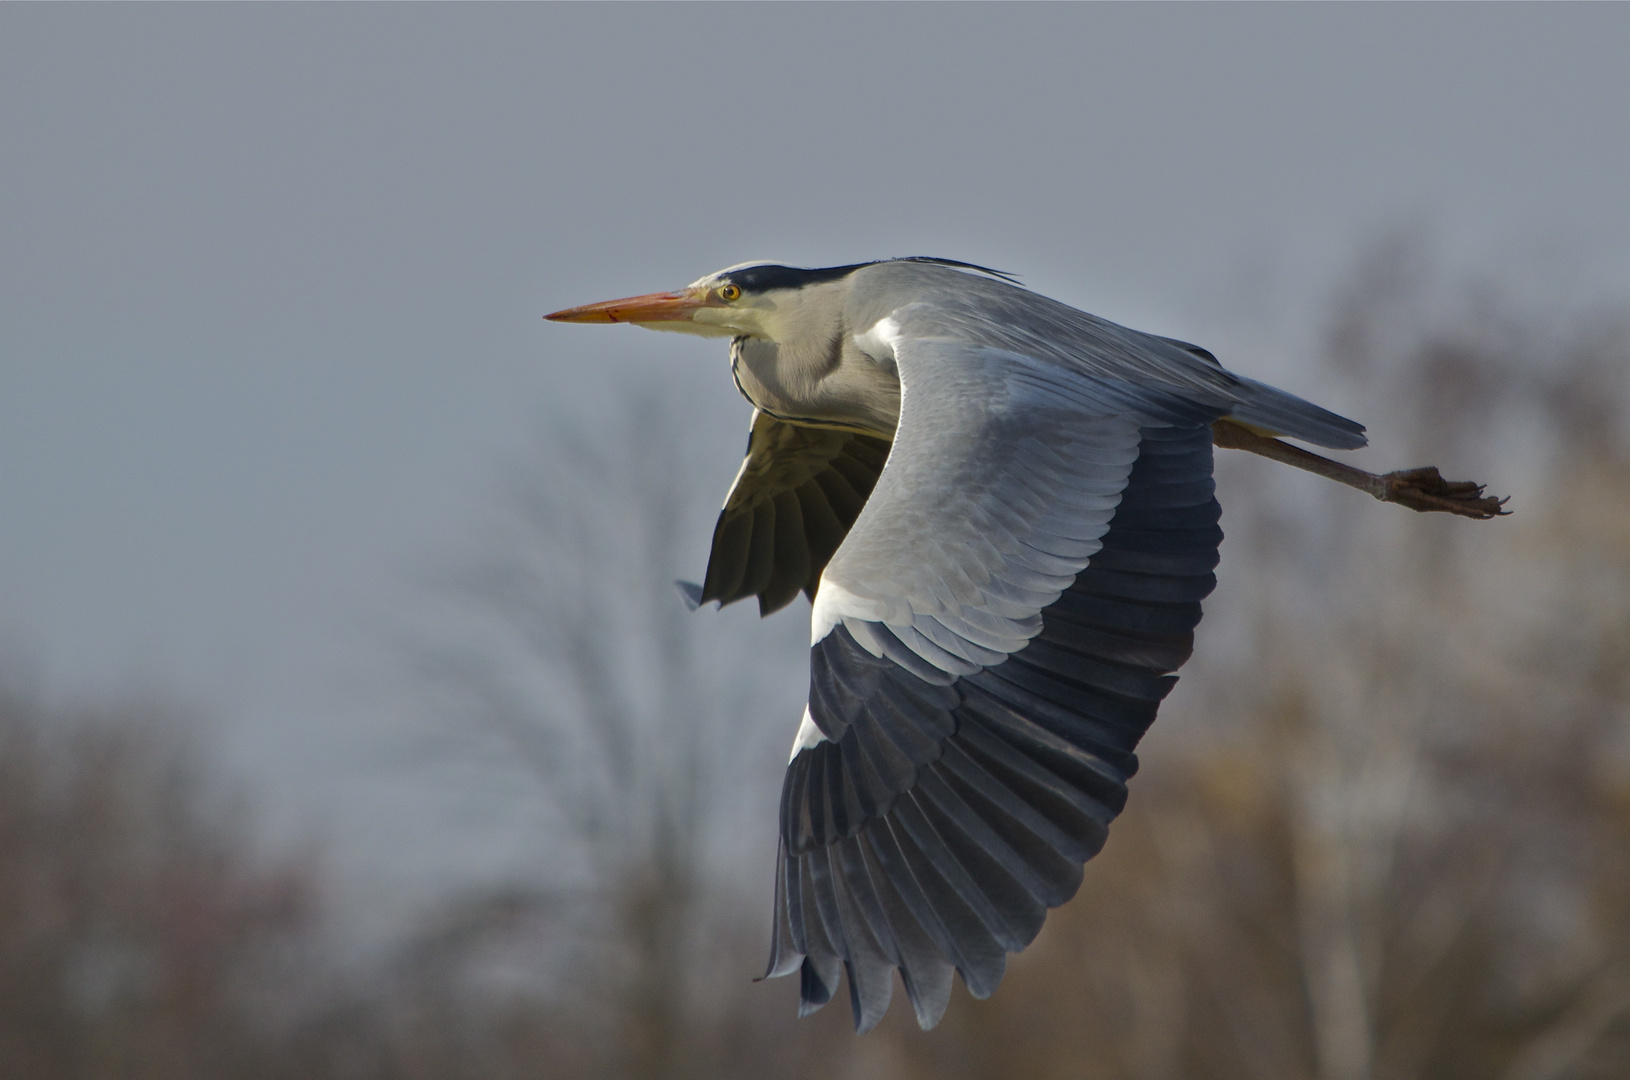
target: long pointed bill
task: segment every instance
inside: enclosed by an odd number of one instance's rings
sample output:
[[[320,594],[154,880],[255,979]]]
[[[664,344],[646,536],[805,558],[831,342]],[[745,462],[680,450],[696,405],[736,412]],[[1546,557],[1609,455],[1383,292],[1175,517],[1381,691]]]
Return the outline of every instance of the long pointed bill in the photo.
[[[646,323],[690,321],[697,310],[708,305],[708,293],[698,290],[687,290],[682,292],[655,293],[575,307],[548,314],[543,317],[551,321],[581,323]]]

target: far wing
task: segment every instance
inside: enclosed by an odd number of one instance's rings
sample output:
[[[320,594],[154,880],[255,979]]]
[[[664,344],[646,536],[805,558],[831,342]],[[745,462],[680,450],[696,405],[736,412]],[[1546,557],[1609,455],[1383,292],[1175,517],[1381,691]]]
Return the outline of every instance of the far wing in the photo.
[[[1049,909],[1069,899],[1124,803],[1136,745],[1189,653],[1221,539],[1211,476],[1211,409],[1163,400],[1154,421],[1137,407],[1137,390],[1000,351],[922,340],[895,345],[904,394],[893,453],[865,509],[823,575],[814,610],[810,697],[783,788],[772,976],[801,970],[805,1012],[825,1004],[845,970],[857,1028],[875,1025],[888,1005],[893,969],[899,968],[921,1025],[933,1026],[947,1004],[954,969],[981,998],[996,988],[1010,953],[1032,941]]]
[[[814,599],[821,573],[859,515],[878,478],[891,447],[888,440],[842,431],[788,423],[755,411],[747,454],[716,524],[707,571],[697,602],[720,601],[723,605],[756,594],[763,615],[789,604],[801,590]]]

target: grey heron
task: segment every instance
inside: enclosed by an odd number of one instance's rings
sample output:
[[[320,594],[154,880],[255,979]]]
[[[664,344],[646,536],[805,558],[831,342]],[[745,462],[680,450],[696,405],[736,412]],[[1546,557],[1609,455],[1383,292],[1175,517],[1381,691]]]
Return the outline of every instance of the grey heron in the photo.
[[[922,1028],[935,1026],[947,1005],[955,971],[977,998],[995,991],[1009,954],[1031,943],[1049,910],[1069,900],[1126,800],[1137,745],[1189,655],[1222,540],[1212,475],[1214,443],[1259,452],[1416,508],[1489,518],[1502,510],[1477,484],[1444,482],[1433,469],[1374,476],[1278,441],[1277,434],[1340,450],[1366,444],[1362,425],[1224,368],[1203,348],[1126,328],[1022,288],[1006,274],[951,260],[912,257],[813,270],[750,262],[711,274],[683,289],[576,307],[545,316],[557,322],[616,323],[729,338],[733,380],[754,408],[748,451],[716,525],[704,581],[688,591],[693,604],[755,598],[766,615],[805,593],[813,604],[809,693],[783,783],[769,977],[801,973],[801,1015],[823,1006],[846,977],[856,1030],[872,1028],[886,1012],[896,968]]]

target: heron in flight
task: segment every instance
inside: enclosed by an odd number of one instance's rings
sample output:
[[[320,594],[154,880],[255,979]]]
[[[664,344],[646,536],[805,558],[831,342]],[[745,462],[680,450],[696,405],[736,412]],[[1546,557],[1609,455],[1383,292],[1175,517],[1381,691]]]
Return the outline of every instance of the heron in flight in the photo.
[[[1365,446],[1363,426],[1289,394],[1225,370],[1206,349],[1123,327],[1022,288],[1006,274],[953,260],[912,257],[813,270],[756,262],[712,273],[684,289],[570,308],[545,317],[561,323],[618,323],[729,338],[733,380],[754,408],[747,456],[719,514],[703,584],[682,586],[693,605],[755,597],[766,615],[804,593],[812,601],[810,688],[783,784],[769,977],[801,973],[801,1016],[824,1005],[846,977],[856,1030],[868,1030],[886,1013],[896,968],[922,1028],[934,1026],[947,1006],[955,970],[976,998],[996,990],[1008,955],[1032,942],[1049,910],[1071,899],[1126,799],[1137,745],[1189,655],[1222,540],[1213,479],[1213,444],[1259,452],[1414,508],[1488,518],[1503,511],[1477,484],[1444,482],[1432,468],[1373,476],[1277,440],[1279,434],[1337,450]]]

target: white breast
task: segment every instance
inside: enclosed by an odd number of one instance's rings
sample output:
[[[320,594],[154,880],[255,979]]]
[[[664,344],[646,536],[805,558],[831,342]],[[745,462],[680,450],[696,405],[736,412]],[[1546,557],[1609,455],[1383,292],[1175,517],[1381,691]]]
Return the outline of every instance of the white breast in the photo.
[[[901,327],[892,314],[880,320],[863,333],[854,335],[852,340],[860,351],[875,361],[892,363],[896,361],[895,346],[901,335]]]

